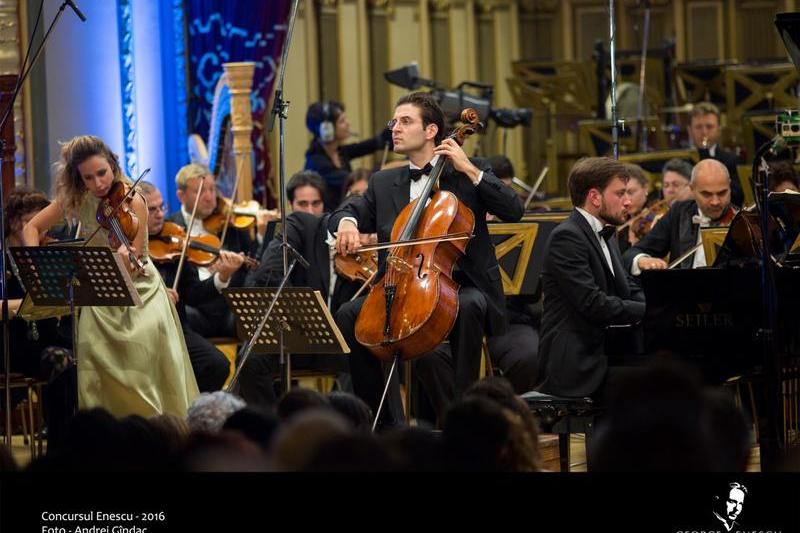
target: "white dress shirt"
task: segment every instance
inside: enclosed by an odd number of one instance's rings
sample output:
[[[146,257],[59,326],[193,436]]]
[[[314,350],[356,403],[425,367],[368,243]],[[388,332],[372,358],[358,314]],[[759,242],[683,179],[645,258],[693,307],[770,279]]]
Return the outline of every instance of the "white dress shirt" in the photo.
[[[576,209],[587,221],[595,234],[610,270],[614,276],[615,275],[610,253],[607,242],[605,240],[599,233],[606,225],[596,217],[583,209],[576,206]]]
[[[203,221],[197,216],[193,222],[192,228],[188,230],[188,235],[191,237],[209,235],[213,235],[204,228]],[[207,267],[199,266],[197,268],[200,280],[203,281],[212,276],[212,274]],[[218,273],[214,278],[213,282],[218,291],[229,286],[230,282],[230,277],[227,282],[220,281]],[[191,213],[187,212],[183,205],[181,207],[181,212],[187,225],[187,227],[191,218]]]

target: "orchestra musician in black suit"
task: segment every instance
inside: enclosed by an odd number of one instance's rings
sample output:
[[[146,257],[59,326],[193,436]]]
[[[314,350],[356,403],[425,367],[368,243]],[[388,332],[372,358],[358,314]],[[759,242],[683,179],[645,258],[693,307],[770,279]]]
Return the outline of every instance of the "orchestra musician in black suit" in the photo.
[[[219,203],[219,198],[214,177],[208,168],[194,162],[181,168],[176,175],[177,196],[182,206],[166,219],[184,228],[188,227],[196,200],[200,192],[194,224],[187,230],[190,237],[211,234],[204,226],[204,221],[214,213]],[[235,337],[234,319],[224,299],[215,299],[186,306],[187,319],[193,330],[205,337]],[[258,248],[258,241],[252,238],[249,231],[230,227],[221,246],[225,250],[252,256]],[[212,264],[211,268],[199,267],[198,271],[201,281],[210,278],[214,273],[216,268]],[[234,287],[242,286],[246,273],[242,268],[233,277],[230,284]],[[202,191],[199,189],[202,181]]]
[[[699,228],[729,222],[735,212],[731,206],[731,182],[726,167],[721,163],[711,158],[699,162],[693,169],[690,185],[694,199],[674,202],[662,219],[657,221],[651,231],[624,254],[626,270],[637,277],[642,270],[667,268],[668,264],[663,258],[668,254],[673,261],[699,243],[701,238]],[[706,266],[704,247],[699,247],[695,253],[681,262],[678,268],[693,268]]]
[[[702,102],[694,105],[690,115],[689,135],[693,144],[698,151],[701,160],[712,159],[719,161],[727,168],[731,183],[731,203],[738,207],[743,207],[744,195],[737,168],[737,159],[735,154],[723,150],[719,143],[721,133],[720,122],[720,112],[716,105],[709,102]]]
[[[514,222],[522,218],[523,206],[516,193],[501,182],[482,160],[470,160],[460,146],[452,139],[444,139],[445,115],[430,93],[411,93],[398,100],[391,125],[395,152],[407,155],[411,166],[384,170],[375,173],[364,196],[356,198],[332,214],[329,221],[329,230],[336,235],[336,248],[339,253],[354,253],[361,247],[359,234],[377,232],[379,242],[389,242],[395,220],[402,209],[422,193],[433,167],[442,156],[450,159],[438,182],[441,190],[450,191],[474,213],[475,223],[474,233],[463,256],[458,260],[454,278],[459,285],[459,313],[449,337],[454,365],[456,395],[460,395],[479,375],[482,338],[484,334],[494,335],[502,333],[506,328],[505,303],[498,263],[486,224],[487,211],[505,221]],[[343,305],[336,315],[336,321],[351,349],[350,364],[355,393],[367,402],[373,410],[377,410],[384,384],[381,362],[355,340],[355,323],[364,301],[363,297]],[[398,422],[397,395],[392,395],[390,402],[394,409],[383,410],[386,426]],[[384,252],[379,264],[384,264]]]
[[[606,326],[635,323],[644,316],[645,308],[643,293],[628,283],[615,236],[615,226],[624,223],[630,199],[626,193],[627,171],[625,165],[607,157],[582,158],[573,167],[567,180],[574,209],[570,216],[553,230],[548,241],[542,275],[543,299],[543,313],[541,323],[540,362],[543,378],[537,389],[548,394],[571,397],[603,396],[609,367],[605,346]]]
[[[216,301],[224,305],[224,299],[219,291],[230,283],[231,277],[240,268],[244,257],[231,252],[221,251],[216,271],[214,275],[201,281],[197,267],[187,260],[183,263],[181,275],[176,290],[172,289],[178,270],[179,260],[161,261],[153,261],[166,286],[170,297],[178,312],[190,360],[200,392],[211,392],[221,389],[229,375],[230,365],[226,356],[208,340],[193,330],[188,323],[186,309],[187,305],[198,306],[202,303]],[[158,188],[148,182],[141,182],[140,186],[148,207],[148,230],[150,242],[157,240],[163,229],[165,220],[164,200]]]

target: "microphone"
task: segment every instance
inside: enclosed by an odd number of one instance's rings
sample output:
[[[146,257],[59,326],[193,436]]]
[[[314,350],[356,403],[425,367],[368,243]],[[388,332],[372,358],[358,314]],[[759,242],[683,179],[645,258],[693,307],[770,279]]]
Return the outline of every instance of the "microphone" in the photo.
[[[86,22],[87,18],[81,11],[78,7],[73,0],[65,0],[65,3],[70,6],[70,7],[75,13],[82,22]]]

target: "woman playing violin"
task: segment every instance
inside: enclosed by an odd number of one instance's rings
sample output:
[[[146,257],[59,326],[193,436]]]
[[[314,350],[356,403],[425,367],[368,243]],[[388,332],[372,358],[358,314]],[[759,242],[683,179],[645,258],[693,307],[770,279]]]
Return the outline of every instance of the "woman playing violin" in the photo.
[[[79,407],[83,409],[101,406],[117,416],[136,415],[149,416],[166,413],[183,417],[198,391],[175,308],[170,302],[166,289],[148,256],[147,226],[148,214],[146,203],[140,193],[134,192],[130,200],[130,215],[140,222],[130,244],[134,257],[145,265],[142,270],[135,268],[124,245],[117,250],[124,265],[129,271],[143,304],[139,307],[86,307],[81,309],[78,331],[78,356],[80,360],[78,375]],[[119,165],[118,158],[101,139],[91,136],[78,136],[63,145],[56,180],[56,199],[35,216],[23,229],[24,244],[28,246],[39,245],[41,232],[62,221],[65,216],[78,216],[85,238],[98,228],[97,207],[117,182],[129,183]],[[96,233],[108,242],[108,232],[102,228]]]
[[[626,190],[626,194],[631,202],[628,214],[628,219],[631,223],[621,227],[618,236],[620,251],[623,253],[640,239],[643,235],[647,233],[655,221],[653,217],[649,217],[645,211],[650,190],[650,182],[642,169],[638,165],[626,163],[625,166],[629,174]]]

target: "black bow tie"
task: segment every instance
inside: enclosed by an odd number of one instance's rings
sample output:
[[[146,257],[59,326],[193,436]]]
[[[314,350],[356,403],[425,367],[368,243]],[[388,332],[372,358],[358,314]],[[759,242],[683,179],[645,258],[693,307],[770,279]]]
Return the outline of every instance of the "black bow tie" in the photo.
[[[409,171],[410,179],[413,181],[418,181],[422,175],[430,175],[433,167],[429,162],[424,168],[420,169],[410,169]]]
[[[611,237],[615,234],[616,230],[615,226],[610,225],[606,225],[598,233],[607,243]]]

